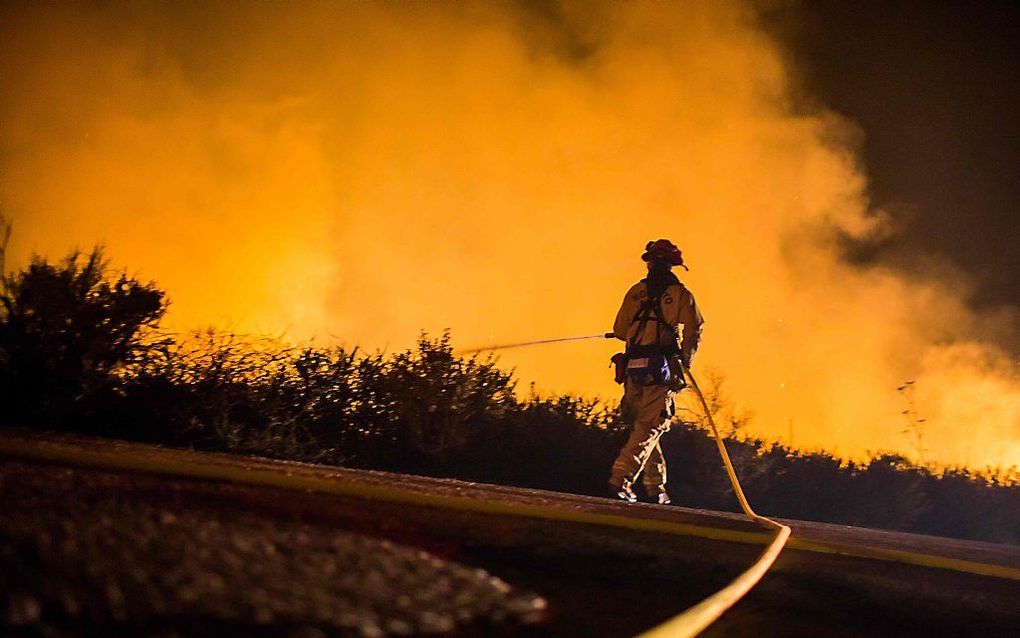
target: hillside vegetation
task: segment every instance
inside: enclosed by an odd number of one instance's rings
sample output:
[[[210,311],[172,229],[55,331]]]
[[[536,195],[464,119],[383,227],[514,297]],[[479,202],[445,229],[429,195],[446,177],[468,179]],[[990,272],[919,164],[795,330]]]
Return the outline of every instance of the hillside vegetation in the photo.
[[[73,255],[56,264],[38,259],[25,269],[4,278],[0,295],[0,425],[76,433],[263,456],[602,495],[612,460],[627,434],[614,406],[575,396],[517,396],[513,374],[500,369],[493,358],[455,356],[449,335],[421,337],[414,349],[389,355],[335,347],[288,346],[272,340],[211,331],[181,336],[162,333],[158,326],[169,302],[155,285],[109,271],[99,251]],[[1020,487],[1011,474],[915,466],[899,455],[882,454],[865,463],[848,463],[822,452],[806,452],[736,434],[725,441],[746,491],[758,511],[767,515],[1020,544]],[[685,506],[737,511],[737,505],[710,436],[694,413],[688,422],[678,422],[664,439],[674,502]]]

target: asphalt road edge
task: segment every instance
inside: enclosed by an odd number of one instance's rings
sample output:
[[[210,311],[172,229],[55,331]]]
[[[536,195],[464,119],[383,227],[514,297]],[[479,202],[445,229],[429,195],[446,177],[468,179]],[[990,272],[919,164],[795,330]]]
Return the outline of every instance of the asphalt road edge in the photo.
[[[772,543],[774,535],[766,532],[753,532],[670,521],[591,512],[554,506],[485,500],[464,496],[429,494],[397,487],[360,483],[345,478],[297,473],[295,464],[262,458],[257,459],[261,464],[279,462],[279,469],[268,469],[217,462],[220,454],[117,442],[121,449],[86,449],[55,437],[43,441],[16,436],[0,435],[0,454],[21,459],[59,463],[96,469],[133,471],[339,495],[455,509],[474,512],[527,517],[606,526],[766,546]],[[1005,566],[907,551],[798,539],[795,535],[786,543],[789,549],[901,563],[1020,581],[1020,569]],[[139,453],[143,446],[149,453]],[[204,459],[189,458],[198,455]]]

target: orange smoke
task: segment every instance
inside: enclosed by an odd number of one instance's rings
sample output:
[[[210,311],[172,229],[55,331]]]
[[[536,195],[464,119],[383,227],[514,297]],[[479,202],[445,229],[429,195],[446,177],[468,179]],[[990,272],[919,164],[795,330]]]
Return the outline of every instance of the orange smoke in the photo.
[[[897,386],[915,379],[917,410],[925,420],[925,459],[981,465],[1020,464],[1020,384],[1016,363],[994,345],[999,323],[968,310],[959,282],[849,265],[840,258],[840,236],[866,240],[893,231],[870,203],[854,151],[856,128],[830,112],[794,113],[785,63],[748,8],[738,3],[583,3],[540,9],[444,3],[55,6],[7,7],[0,24],[6,70],[0,78],[2,205],[16,223],[12,262],[103,241],[113,259],[158,282],[174,299],[169,323],[178,328],[207,324],[392,350],[410,345],[421,328],[436,333],[448,327],[463,347],[606,331],[626,288],[643,273],[639,253],[646,240],[666,236],[679,243],[692,270],[682,274],[708,320],[698,368],[721,370],[732,398],[755,412],[752,431],[846,454],[894,448],[916,456]],[[616,395],[607,366],[613,344],[585,342],[505,352],[501,361],[545,391]]]

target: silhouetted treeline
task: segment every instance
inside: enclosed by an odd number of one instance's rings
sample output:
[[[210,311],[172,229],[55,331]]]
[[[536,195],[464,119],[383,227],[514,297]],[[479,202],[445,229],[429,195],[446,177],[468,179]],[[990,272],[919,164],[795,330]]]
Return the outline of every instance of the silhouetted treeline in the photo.
[[[422,336],[415,349],[391,355],[369,354],[343,348],[287,347],[270,339],[254,339],[213,332],[171,338],[158,332],[158,323],[167,306],[164,292],[127,276],[110,277],[98,250],[53,264],[40,260],[4,280],[0,295],[0,401],[3,425],[78,433],[282,458],[602,495],[612,460],[627,433],[614,408],[572,396],[518,398],[511,374],[499,369],[493,359],[454,356],[448,335],[433,339]],[[935,472],[889,454],[864,464],[847,464],[828,454],[799,452],[758,440],[729,438],[726,443],[749,497],[762,514],[1020,544],[1020,486],[993,475],[977,475],[961,469]],[[737,506],[709,433],[693,424],[678,423],[664,440],[674,502],[689,506],[737,511]]]

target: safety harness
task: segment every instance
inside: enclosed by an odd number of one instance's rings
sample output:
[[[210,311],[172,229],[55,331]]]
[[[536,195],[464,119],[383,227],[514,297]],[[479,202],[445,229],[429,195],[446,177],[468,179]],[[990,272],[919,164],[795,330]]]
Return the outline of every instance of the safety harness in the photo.
[[[679,357],[680,351],[677,341],[677,328],[671,325],[662,318],[661,309],[662,296],[671,284],[682,285],[675,276],[669,273],[671,281],[656,295],[649,294],[640,306],[630,324],[638,324],[637,330],[627,344],[625,356],[626,364],[626,375],[636,383],[643,386],[664,385],[683,383],[683,377],[675,372],[679,370],[669,359]],[[654,321],[656,329],[655,342],[651,344],[638,344],[649,321]],[[672,337],[667,343],[663,343],[661,336],[664,327]],[[651,292],[649,281],[645,279],[646,288]]]
[[[633,338],[628,343],[627,350],[628,354],[640,356],[647,354],[656,354],[675,355],[681,353],[677,344],[677,329],[662,318],[661,311],[661,302],[665,289],[656,296],[648,296],[640,306],[630,324],[639,323],[638,327]],[[639,345],[638,341],[643,333],[648,321],[654,321],[656,326],[656,339],[654,344]],[[668,344],[662,344],[661,333],[663,326],[673,337]],[[677,279],[675,283],[682,286]]]

